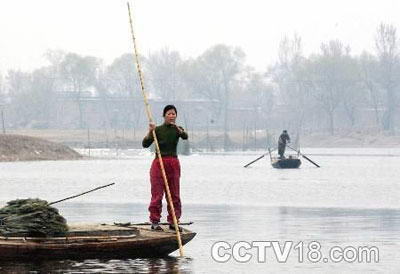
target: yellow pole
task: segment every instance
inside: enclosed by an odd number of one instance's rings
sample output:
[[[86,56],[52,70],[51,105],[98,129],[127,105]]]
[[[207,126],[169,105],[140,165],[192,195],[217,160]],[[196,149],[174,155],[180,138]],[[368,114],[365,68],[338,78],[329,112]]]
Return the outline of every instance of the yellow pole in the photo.
[[[160,165],[167,195],[167,200],[171,209],[174,224],[178,243],[179,247],[180,256],[183,256],[183,251],[181,237],[179,230],[178,224],[172,199],[165,170],[159,146],[158,140],[156,134],[154,129],[152,132],[156,149],[156,153],[159,160]],[[150,107],[144,87],[144,83],[143,78],[142,71],[140,66],[138,52],[136,44],[136,39],[134,34],[133,27],[131,12],[129,2],[127,2],[128,11],[129,15],[130,28],[133,42],[135,59],[137,71],[138,71],[141,88],[142,93],[144,100],[145,107],[149,123],[154,123],[150,109]]]

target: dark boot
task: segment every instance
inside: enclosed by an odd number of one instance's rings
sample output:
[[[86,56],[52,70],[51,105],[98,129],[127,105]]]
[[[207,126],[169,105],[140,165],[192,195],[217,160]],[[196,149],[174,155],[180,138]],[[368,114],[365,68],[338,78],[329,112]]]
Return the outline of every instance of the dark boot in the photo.
[[[175,226],[173,224],[169,224],[169,228],[170,230],[174,230],[175,232]],[[178,226],[178,228],[179,232],[182,232],[182,228]]]
[[[153,230],[159,231],[163,231],[163,230],[159,224],[157,223],[152,223],[151,228]]]

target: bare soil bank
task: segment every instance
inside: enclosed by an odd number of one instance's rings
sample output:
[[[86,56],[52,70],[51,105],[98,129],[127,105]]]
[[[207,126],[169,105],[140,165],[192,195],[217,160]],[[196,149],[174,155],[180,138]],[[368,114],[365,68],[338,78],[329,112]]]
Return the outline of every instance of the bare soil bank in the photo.
[[[11,134],[0,134],[0,162],[9,161],[22,161],[45,160],[73,160],[83,158],[80,154],[68,147],[64,145],[45,140],[40,138],[34,137]]]

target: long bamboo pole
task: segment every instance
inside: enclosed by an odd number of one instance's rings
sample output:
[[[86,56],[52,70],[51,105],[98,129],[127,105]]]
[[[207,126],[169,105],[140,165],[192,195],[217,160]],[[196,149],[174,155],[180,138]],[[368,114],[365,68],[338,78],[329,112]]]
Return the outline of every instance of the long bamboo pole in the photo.
[[[159,146],[158,140],[154,129],[152,133],[156,149],[156,153],[159,160],[161,170],[167,195],[167,200],[171,209],[174,224],[178,243],[179,247],[180,256],[183,256],[183,251],[181,237],[179,230],[178,224],[172,199],[165,170]],[[136,39],[134,33],[132,19],[131,11],[129,2],[127,2],[128,11],[129,15],[129,20],[132,39],[133,43],[136,68],[138,72],[143,97],[147,116],[150,124],[154,124],[154,121],[151,112],[144,86],[143,74],[140,66],[138,52],[136,44]]]

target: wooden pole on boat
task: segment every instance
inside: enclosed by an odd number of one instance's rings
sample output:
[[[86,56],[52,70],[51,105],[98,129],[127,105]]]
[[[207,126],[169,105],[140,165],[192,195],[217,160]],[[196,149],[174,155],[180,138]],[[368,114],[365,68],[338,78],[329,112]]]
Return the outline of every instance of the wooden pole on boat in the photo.
[[[300,152],[300,150],[297,150],[288,145],[287,145],[288,147],[295,151],[304,158],[313,164],[317,167],[321,167],[319,165],[310,159],[305,155]]]
[[[109,183],[111,184],[104,185],[90,190],[82,193],[65,198],[52,202],[48,203],[49,206],[60,202],[75,198],[97,190],[110,186],[116,184],[114,183]],[[0,225],[4,225],[4,223],[3,221],[13,217],[12,215],[0,219]],[[34,213],[30,213],[26,214],[20,215],[20,217],[23,216],[27,216]]]
[[[63,201],[78,197],[94,191],[96,191],[103,188],[116,184],[114,183],[109,183],[111,184],[104,185],[93,189],[82,193],[59,200],[49,203],[48,205],[52,205]]]
[[[178,243],[179,247],[180,256],[183,256],[183,251],[181,238],[180,234],[177,220],[173,203],[164,166],[159,146],[158,140],[154,129],[152,132],[156,149],[156,153],[159,160],[161,170],[167,195],[167,200],[172,212],[172,215],[176,233]],[[154,123],[144,86],[143,74],[140,66],[138,52],[136,44],[136,39],[134,33],[132,19],[131,11],[130,6],[128,1],[127,6],[128,10],[130,27],[133,44],[134,50],[134,54],[136,66],[137,71],[139,75],[140,84],[145,106],[147,116],[150,124]]]

